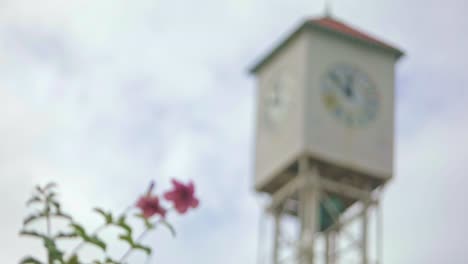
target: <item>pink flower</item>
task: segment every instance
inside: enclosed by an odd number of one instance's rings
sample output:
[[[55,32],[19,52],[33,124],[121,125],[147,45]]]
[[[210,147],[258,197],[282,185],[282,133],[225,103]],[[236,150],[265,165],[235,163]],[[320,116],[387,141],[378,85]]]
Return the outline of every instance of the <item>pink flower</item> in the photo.
[[[144,196],[139,199],[136,206],[142,210],[143,215],[145,218],[149,218],[156,214],[163,216],[161,217],[165,217],[166,211],[160,204],[159,202],[159,198],[156,196],[150,196],[146,195],[148,196]]]
[[[138,201],[136,205],[136,207],[140,208],[142,211],[143,215],[145,218],[149,218],[156,214],[163,216],[161,217],[165,217],[166,211],[160,204],[159,202],[159,198],[157,196],[153,196],[151,193],[154,187],[154,183],[153,181],[150,185],[150,186],[146,195],[141,197]]]
[[[181,214],[186,213],[189,208],[195,208],[199,205],[199,201],[194,195],[194,184],[191,182],[185,185],[180,182],[176,180],[171,180],[174,186],[173,190],[165,193],[164,196],[167,200],[172,201],[176,210]]]

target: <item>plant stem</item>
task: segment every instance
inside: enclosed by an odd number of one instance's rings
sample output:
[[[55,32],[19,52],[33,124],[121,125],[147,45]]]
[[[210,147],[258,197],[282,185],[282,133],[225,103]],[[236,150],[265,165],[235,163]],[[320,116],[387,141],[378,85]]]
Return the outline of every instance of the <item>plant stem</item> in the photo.
[[[51,220],[49,215],[48,213],[46,217],[47,225],[47,235],[50,239],[51,237]]]
[[[77,253],[86,243],[86,241],[82,240],[71,252],[70,257],[71,257],[77,254]],[[92,234],[93,236],[96,235],[103,230],[109,226],[110,225],[106,223],[98,227]]]
[[[86,244],[86,241],[82,240],[74,249],[71,250],[70,258],[71,257],[77,254],[80,249]],[[96,235],[105,229],[113,224],[113,223],[110,224],[106,223],[104,224],[103,224],[94,230],[92,234],[93,236]],[[133,205],[130,205],[125,209],[123,213],[120,214],[120,216],[126,215],[133,207]]]
[[[43,194],[44,204],[44,211],[46,218],[46,229],[47,237],[52,240],[51,220],[50,215],[50,210],[49,201],[47,198],[47,194],[45,193]],[[48,248],[47,253],[47,263],[49,264],[53,264],[50,250]]]
[[[48,213],[46,217],[47,225],[47,234],[48,238],[52,239],[51,236],[51,223],[49,214]],[[49,251],[48,254],[48,262],[49,264],[53,264],[52,261],[51,255]]]
[[[139,243],[148,233],[150,231],[154,229],[155,228],[146,228],[139,236],[136,240],[135,243]],[[119,262],[119,263],[123,264],[123,261],[127,259],[133,250],[133,249],[131,246],[120,259]],[[152,224],[155,226],[159,223],[160,223],[165,219],[160,219]]]
[[[131,246],[120,259],[119,262],[119,263],[124,264],[123,261],[127,259],[133,250],[133,249]],[[146,228],[143,232],[142,232],[135,242],[135,243],[139,243],[147,234],[151,229]]]

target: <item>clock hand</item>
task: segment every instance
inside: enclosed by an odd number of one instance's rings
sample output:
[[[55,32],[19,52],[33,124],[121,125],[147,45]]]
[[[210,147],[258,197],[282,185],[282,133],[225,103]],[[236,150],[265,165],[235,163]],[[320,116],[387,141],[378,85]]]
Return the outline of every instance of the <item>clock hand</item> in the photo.
[[[340,77],[334,72],[330,76],[332,80],[335,83],[347,98],[354,98],[354,92],[352,88],[353,86],[354,80],[354,76],[352,75],[345,75],[345,79],[344,83]]]
[[[347,87],[346,88],[346,83],[343,84],[341,80],[337,75],[335,72],[333,72],[330,77],[331,77],[332,81],[336,82],[335,83],[343,93],[347,96],[348,96]]]
[[[354,97],[354,94],[352,88],[351,89],[354,79],[353,81],[354,77],[352,75],[348,75],[347,78],[346,84],[344,90],[345,93],[347,97],[352,98]]]

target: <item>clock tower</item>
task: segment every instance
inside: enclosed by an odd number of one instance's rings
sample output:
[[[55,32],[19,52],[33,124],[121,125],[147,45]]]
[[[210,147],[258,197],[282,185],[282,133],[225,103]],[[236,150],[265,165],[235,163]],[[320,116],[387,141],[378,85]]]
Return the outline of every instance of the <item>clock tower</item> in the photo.
[[[345,261],[340,242],[351,222],[360,221],[358,237],[353,245],[357,249],[360,263],[369,264],[371,255],[377,260],[379,254],[372,255],[369,251],[369,236],[374,235],[379,236],[378,227],[374,233],[369,231],[370,214],[373,208],[377,210],[382,189],[393,176],[394,112],[394,86],[395,64],[403,54],[400,50],[342,22],[328,16],[323,18],[306,20],[276,47],[254,65],[251,69],[257,80],[257,118],[255,164],[255,189],[271,195],[271,202],[267,209],[275,218],[275,231],[272,260],[274,264],[280,263],[284,254],[283,219],[292,217],[297,224],[297,237],[290,250],[297,260],[289,263],[317,263],[336,264]],[[323,244],[324,254],[317,254],[319,244]],[[377,245],[381,237],[372,242]]]

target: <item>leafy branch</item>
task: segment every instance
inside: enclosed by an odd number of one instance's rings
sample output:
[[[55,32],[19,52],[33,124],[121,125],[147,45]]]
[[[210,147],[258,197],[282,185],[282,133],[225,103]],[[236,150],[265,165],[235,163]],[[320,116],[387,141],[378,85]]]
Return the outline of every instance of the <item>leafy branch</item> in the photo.
[[[58,194],[55,190],[57,186],[55,183],[50,183],[44,186],[36,186],[30,198],[25,204],[29,207],[34,208],[30,214],[26,216],[23,222],[23,226],[19,234],[25,236],[41,240],[45,248],[47,258],[45,263],[34,256],[27,256],[20,261],[20,264],[83,264],[78,255],[80,251],[85,245],[89,245],[99,248],[105,256],[102,260],[93,260],[91,264],[124,264],[133,251],[140,251],[144,253],[149,257],[152,253],[152,248],[147,245],[142,244],[142,242],[149,232],[155,229],[159,225],[166,227],[175,237],[175,229],[166,221],[165,216],[167,210],[162,207],[157,196],[152,195],[154,184],[152,183],[146,194],[139,199],[137,204],[130,206],[121,214],[116,217],[110,212],[97,207],[93,211],[103,219],[103,223],[92,232],[88,232],[84,226],[75,221],[71,215],[63,212],[61,205],[57,198]],[[107,244],[99,235],[101,232],[110,227],[115,227],[121,231],[118,240],[128,245],[128,250],[117,260],[107,254]],[[144,231],[134,239],[132,226],[128,223],[127,219],[131,209],[139,208],[141,212],[132,216],[142,220],[144,227]],[[71,250],[69,254],[58,246],[58,242],[65,239],[76,239],[80,242]],[[195,199],[198,202],[193,196],[193,184],[191,183],[185,187],[189,190],[189,195],[181,194],[181,197],[187,197],[191,199],[185,202],[193,207]],[[57,220],[64,221],[68,224],[65,230],[52,231],[52,223]],[[32,223],[45,223],[44,229],[34,230]],[[181,191],[177,189],[185,186],[177,182],[177,186],[176,190],[172,191],[171,197]],[[150,221],[154,215],[160,216],[157,221]]]

